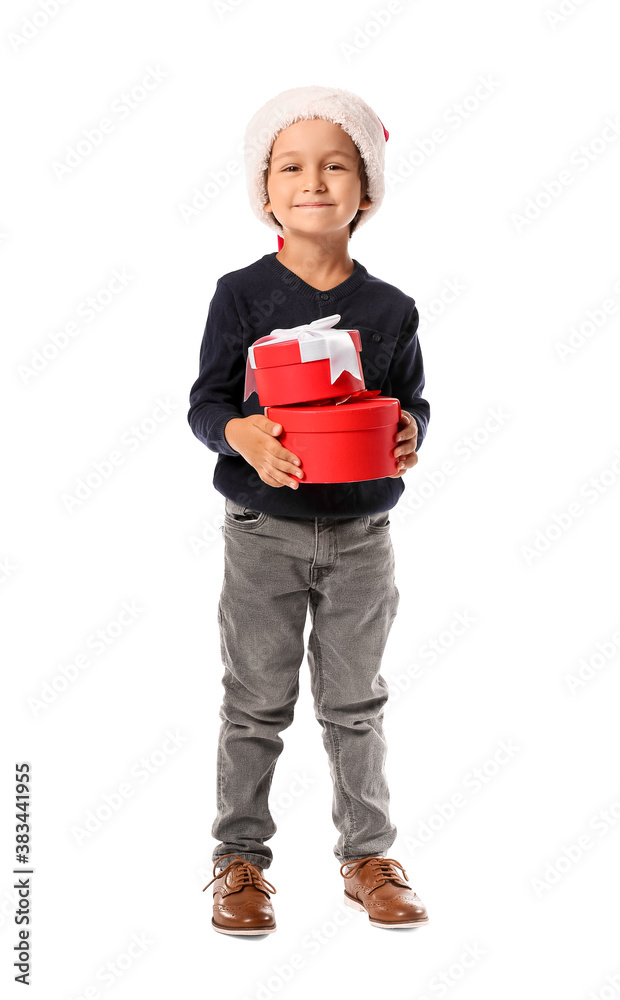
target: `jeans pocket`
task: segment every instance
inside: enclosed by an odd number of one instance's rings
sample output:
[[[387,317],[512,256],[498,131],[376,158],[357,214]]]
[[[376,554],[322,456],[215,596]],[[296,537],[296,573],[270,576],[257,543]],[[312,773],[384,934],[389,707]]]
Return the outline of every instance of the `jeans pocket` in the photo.
[[[267,518],[267,513],[250,508],[242,506],[227,498],[225,500],[225,523],[244,529],[250,529],[261,525]]]
[[[373,533],[373,532],[384,533],[389,532],[390,526],[391,524],[389,511],[385,511],[374,514],[364,516],[364,526],[366,531]]]

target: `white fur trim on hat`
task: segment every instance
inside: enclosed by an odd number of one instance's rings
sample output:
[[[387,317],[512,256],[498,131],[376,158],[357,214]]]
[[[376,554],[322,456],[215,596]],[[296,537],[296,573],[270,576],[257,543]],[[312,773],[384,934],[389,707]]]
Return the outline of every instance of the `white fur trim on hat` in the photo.
[[[368,182],[368,196],[373,204],[361,214],[358,225],[362,225],[378,211],[385,193],[384,171],[385,163],[385,145],[388,135],[376,113],[357,95],[347,90],[317,86],[308,86],[286,90],[269,101],[254,114],[246,129],[244,147],[247,187],[252,209],[259,219],[280,235],[282,231],[263,206],[269,200],[264,180],[264,172],[268,165],[272,147],[278,133],[296,121],[304,119],[321,118],[339,125],[347,132],[358,148],[364,161]]]

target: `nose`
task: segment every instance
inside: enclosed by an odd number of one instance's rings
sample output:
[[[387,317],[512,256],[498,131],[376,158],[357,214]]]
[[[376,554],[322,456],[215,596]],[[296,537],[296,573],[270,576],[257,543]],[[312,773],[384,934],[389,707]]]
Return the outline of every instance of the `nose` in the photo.
[[[324,180],[322,179],[318,170],[309,169],[306,173],[305,181],[303,187],[304,190],[315,190],[324,189],[325,185]]]

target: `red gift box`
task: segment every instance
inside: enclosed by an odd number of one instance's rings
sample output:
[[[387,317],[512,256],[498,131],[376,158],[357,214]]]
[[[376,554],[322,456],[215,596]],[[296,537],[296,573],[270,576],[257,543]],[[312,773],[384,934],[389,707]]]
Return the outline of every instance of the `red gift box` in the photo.
[[[248,350],[244,402],[253,391],[257,391],[261,406],[274,405],[287,405],[346,395],[363,390],[365,386],[360,360],[362,347],[359,331],[330,329],[341,317],[337,314],[288,330],[274,330],[271,334],[256,341]]]
[[[400,402],[397,398],[373,395],[381,390],[373,390],[343,402],[325,405],[267,406],[264,411],[268,419],[282,425],[283,430],[278,437],[280,443],[299,458],[304,475],[299,481],[300,485],[307,483],[355,482],[391,476],[398,471],[399,459],[394,457],[395,441],[401,414]]]

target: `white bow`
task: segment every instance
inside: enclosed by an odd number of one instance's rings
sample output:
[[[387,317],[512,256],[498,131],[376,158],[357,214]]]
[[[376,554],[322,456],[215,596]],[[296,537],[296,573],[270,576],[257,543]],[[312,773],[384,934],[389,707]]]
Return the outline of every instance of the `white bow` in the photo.
[[[330,362],[330,381],[332,385],[343,372],[347,371],[356,378],[364,380],[355,343],[348,331],[331,329],[341,318],[338,313],[289,329],[276,329],[268,336],[260,339],[260,345],[285,340],[298,339],[300,347],[301,363],[325,358],[326,354]],[[253,370],[256,366],[254,355],[254,347],[258,345],[259,341],[249,347],[246,365],[245,392],[244,402],[257,387]]]

